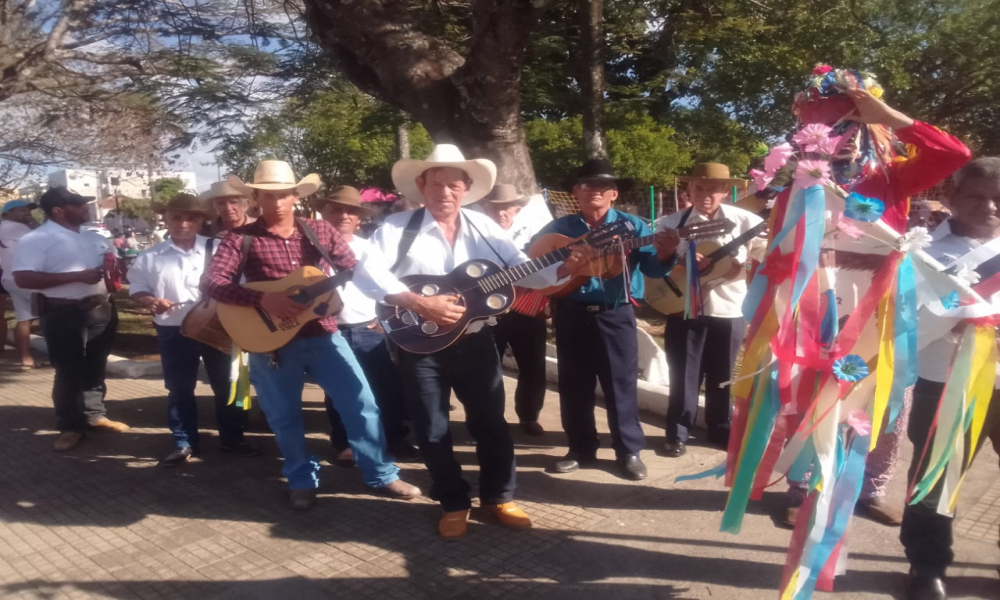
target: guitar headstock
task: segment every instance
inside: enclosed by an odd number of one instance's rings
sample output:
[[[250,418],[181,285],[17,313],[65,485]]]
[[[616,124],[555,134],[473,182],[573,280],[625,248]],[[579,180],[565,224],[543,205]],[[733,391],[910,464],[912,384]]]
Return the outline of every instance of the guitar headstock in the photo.
[[[636,232],[635,224],[630,221],[623,219],[613,222],[604,224],[590,232],[585,239],[586,243],[591,246],[598,247],[633,237]]]
[[[695,223],[685,226],[678,230],[679,237],[693,241],[716,238],[732,232],[735,227],[735,223],[728,219],[718,219],[714,220]]]

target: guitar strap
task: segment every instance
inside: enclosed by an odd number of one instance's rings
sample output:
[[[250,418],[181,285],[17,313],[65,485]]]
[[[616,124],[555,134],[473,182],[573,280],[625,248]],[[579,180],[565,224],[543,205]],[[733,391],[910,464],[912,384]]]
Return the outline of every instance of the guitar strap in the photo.
[[[310,243],[319,253],[322,259],[326,261],[330,265],[331,269],[335,269],[334,262],[331,256],[327,250],[319,241],[315,233],[305,220],[296,216],[295,221],[302,231],[304,235]],[[347,280],[343,282],[346,284]]]
[[[233,279],[233,283],[238,284],[240,279],[243,275],[249,256],[249,252],[253,243],[253,236],[250,234],[245,234],[241,242],[241,260]],[[210,256],[206,256],[206,261],[210,260]]]
[[[478,234],[483,240],[490,249],[498,258],[505,268],[509,268],[510,266],[507,262],[494,247],[490,242],[487,237],[483,234],[470,218],[465,215],[465,219]]]
[[[685,212],[682,216],[676,228],[678,230],[684,227],[684,226],[691,215],[693,210],[693,206],[690,206]]]
[[[422,207],[414,212],[404,228],[398,248],[397,257],[395,262],[390,268],[390,272],[395,273],[407,255],[414,242],[423,221],[425,212],[425,208]]]

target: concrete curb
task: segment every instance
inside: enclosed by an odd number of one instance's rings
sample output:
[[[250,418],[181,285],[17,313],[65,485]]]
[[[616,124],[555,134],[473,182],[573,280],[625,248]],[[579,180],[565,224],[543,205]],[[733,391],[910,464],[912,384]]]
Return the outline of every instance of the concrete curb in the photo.
[[[116,355],[111,355],[108,360],[107,375],[111,377],[126,379],[161,378],[163,374],[161,362],[157,360],[140,360],[130,359]],[[30,345],[34,352],[48,356],[47,346],[43,337],[31,334]],[[8,344],[13,344],[13,331],[8,331]]]

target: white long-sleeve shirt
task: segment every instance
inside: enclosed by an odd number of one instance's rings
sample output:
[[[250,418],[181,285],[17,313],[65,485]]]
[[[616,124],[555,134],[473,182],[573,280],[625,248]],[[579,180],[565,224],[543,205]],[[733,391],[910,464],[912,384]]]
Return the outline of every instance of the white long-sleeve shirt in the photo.
[[[130,295],[144,293],[182,305],[165,313],[154,316],[154,321],[161,326],[180,326],[184,318],[202,296],[199,286],[200,280],[205,270],[207,238],[199,235],[190,251],[178,247],[169,239],[142,252],[135,260],[128,270],[129,287]],[[212,249],[213,254],[218,244],[216,240]]]

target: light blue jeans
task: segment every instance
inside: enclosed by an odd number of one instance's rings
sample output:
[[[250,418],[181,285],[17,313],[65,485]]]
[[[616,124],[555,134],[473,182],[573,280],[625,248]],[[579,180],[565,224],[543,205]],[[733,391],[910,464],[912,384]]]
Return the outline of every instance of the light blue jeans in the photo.
[[[284,458],[283,474],[287,479],[291,490],[318,488],[319,460],[307,451],[302,410],[302,393],[306,380],[314,381],[332,398],[336,409],[342,418],[357,462],[366,485],[373,487],[382,487],[398,479],[398,470],[387,451],[378,409],[369,386],[353,353],[340,333],[315,337],[297,338],[280,350],[280,367],[271,366],[268,354],[250,353],[250,379],[256,390],[260,404]]]

